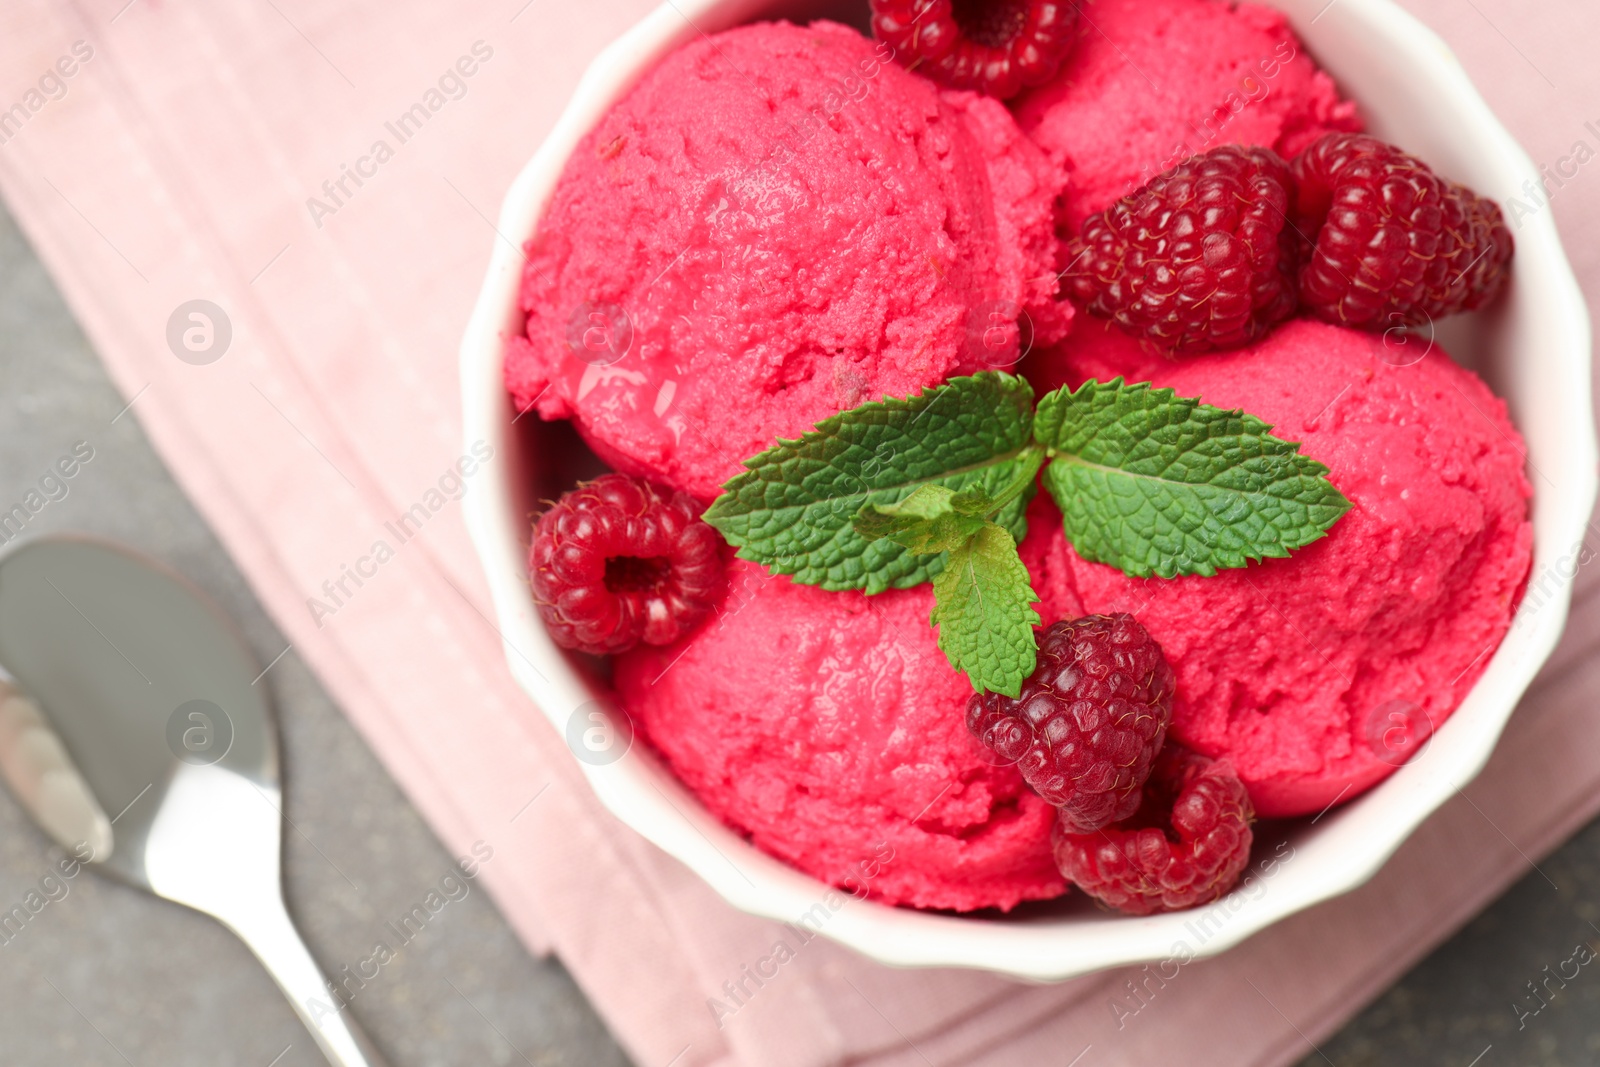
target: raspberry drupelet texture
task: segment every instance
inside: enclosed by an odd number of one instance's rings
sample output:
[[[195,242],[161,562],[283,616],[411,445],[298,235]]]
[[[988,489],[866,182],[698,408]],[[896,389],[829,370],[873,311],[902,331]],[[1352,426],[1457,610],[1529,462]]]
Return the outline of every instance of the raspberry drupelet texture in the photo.
[[[1374,330],[1421,325],[1437,318],[1482,306],[1504,288],[1515,244],[1498,205],[1467,188],[1436,175],[1425,163],[1393,146],[1367,135],[1340,133],[1323,136],[1293,160],[1295,187],[1295,225],[1311,247],[1304,251],[1299,273],[1300,305],[1325,322]]]
[[[1188,159],[1084,222],[1079,235],[1065,244],[1064,294],[1094,315],[1115,321],[1120,327],[1170,353],[1194,353],[1238,347],[1254,341],[1295,312],[1295,234],[1287,225],[1291,184],[1289,166],[1270,149],[1227,145]]]
[[[539,612],[558,645],[595,654],[619,653],[640,643],[663,646],[680,638],[714,605],[726,585],[723,544],[717,530],[700,520],[701,506],[685,493],[670,491],[643,480],[619,474],[607,474],[571,491],[538,518],[530,553],[530,580]]]
[[[1052,837],[1057,864],[1065,876],[1098,901],[1127,914],[1142,915],[1191,907],[1215,900],[1231,888],[1249,861],[1253,811],[1245,788],[1226,761],[1213,761],[1174,744],[1159,755],[1138,812],[1125,822],[1089,834],[1077,832],[1062,817]]]
[[[1132,615],[1120,614],[1058,621],[1040,635],[1037,664],[1015,699],[996,693],[974,694],[967,706],[968,729],[1003,759],[1014,762],[1026,783],[1044,799],[1059,807],[1062,823],[1084,834],[1132,815],[1140,804],[1140,789],[1164,740],[1171,717],[1175,677],[1160,647]]]
[[[890,45],[901,63],[951,88],[976,90],[1001,99],[1012,97],[1025,87],[1040,85],[1052,79],[1074,42],[1078,15],[1076,5],[1066,0],[871,0],[873,35]]]

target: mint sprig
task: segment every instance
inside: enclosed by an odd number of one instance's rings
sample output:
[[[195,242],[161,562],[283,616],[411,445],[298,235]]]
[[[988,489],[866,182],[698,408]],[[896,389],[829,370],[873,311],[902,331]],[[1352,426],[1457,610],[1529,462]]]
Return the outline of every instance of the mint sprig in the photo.
[[[1035,418],[1035,437],[1053,455],[1043,480],[1061,512],[1066,536],[1081,557],[1115,566],[1133,577],[1208,575],[1268,558],[1281,558],[1321,537],[1352,505],[1327,479],[1328,467],[1300,453],[1298,444],[1271,435],[1272,426],[1242,411],[1217,408],[1144,383],[1128,385],[1119,377],[1107,383],[1088,381],[1075,391],[1058,390],[1041,399]]]
[[[1205,574],[1287,554],[1317,539],[1352,506],[1326,477],[1328,470],[1254,416],[1120,379],[1052,392],[1034,409],[1027,381],[999,371],[958,378],[910,398],[869,403],[825,420],[796,441],[783,441],[745,462],[747,470],[730,481],[705,515],[745,557],[805,584],[873,593],[933,582],[939,647],[976,688],[1016,696],[1035,659],[1036,598],[1015,546],[1026,532],[1025,511],[1040,472],[1063,517],[1064,533],[1082,557],[1112,565],[1135,577]]]

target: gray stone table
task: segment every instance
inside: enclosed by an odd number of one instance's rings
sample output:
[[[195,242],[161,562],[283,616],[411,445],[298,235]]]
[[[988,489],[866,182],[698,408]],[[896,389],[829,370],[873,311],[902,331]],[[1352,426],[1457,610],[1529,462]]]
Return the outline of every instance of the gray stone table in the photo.
[[[287,1005],[244,947],[206,918],[87,873],[78,875],[17,934],[0,940],[0,1062],[9,1067],[315,1067],[322,1062]],[[10,217],[0,213],[0,511],[9,508],[78,439],[92,442],[96,458],[30,524],[30,531],[78,529],[114,537],[168,562],[202,585],[237,619],[263,664],[286,646],[222,548],[155,455],[98,361]],[[1308,1046],[1302,1067],[1412,1067],[1416,1065],[1576,1067],[1600,1062],[1600,965],[1585,966],[1541,1008],[1527,988],[1567,962],[1580,942],[1599,942],[1600,824],[1595,824],[1539,865],[1561,891],[1535,871],[1316,1051]],[[286,892],[309,942],[326,966],[352,959],[371,916],[398,914],[439,882],[450,858],[292,650],[268,674],[286,751]],[[559,963],[530,958],[483,894],[476,891],[444,912],[357,998],[354,1009],[396,1067],[479,1065],[622,1065],[626,1059]],[[0,790],[0,912],[9,910],[52,869],[52,849],[10,797]]]

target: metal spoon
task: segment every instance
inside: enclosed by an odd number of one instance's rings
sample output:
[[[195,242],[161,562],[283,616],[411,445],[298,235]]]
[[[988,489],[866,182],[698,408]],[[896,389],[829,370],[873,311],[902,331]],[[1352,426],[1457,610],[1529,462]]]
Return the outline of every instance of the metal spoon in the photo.
[[[330,1062],[338,1067],[382,1067],[383,1061],[330,988],[288,916],[281,889],[281,798],[277,744],[272,713],[258,680],[258,668],[228,620],[200,592],[177,575],[118,546],[85,537],[57,536],[19,544],[0,559],[0,771],[38,822],[64,848],[139,888],[214,916],[241,938],[267,967]]]

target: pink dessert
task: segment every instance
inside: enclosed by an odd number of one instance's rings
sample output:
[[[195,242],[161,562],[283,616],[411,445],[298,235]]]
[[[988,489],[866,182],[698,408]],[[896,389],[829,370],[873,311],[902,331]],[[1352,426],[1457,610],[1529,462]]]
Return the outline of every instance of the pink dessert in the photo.
[[[1017,318],[1041,343],[1059,338],[1073,309],[1054,303],[1052,201],[1061,176],[995,99],[944,90],[886,61],[875,43],[845,27],[821,21],[804,28],[785,23],[756,24],[695,41],[666,58],[604,118],[575,151],[528,251],[522,294],[527,334],[509,347],[505,373],[515,404],[547,418],[571,418],[597,453],[614,467],[710,499],[748,456],[837,412],[888,395],[901,397],[954,375],[1005,365],[1019,356]]]
[[[1022,95],[1013,105],[1020,125],[1067,175],[1062,217],[1072,227],[1189,156],[1225,143],[1271,147],[1287,158],[1327,131],[1360,129],[1354,106],[1340,97],[1332,81],[1313,64],[1279,12],[1249,3],[1232,4],[1221,0],[1099,0],[1081,7],[1080,39],[1053,82]]]
[[[873,595],[824,591],[767,575],[761,567],[738,561],[729,573],[732,591],[721,616],[681,643],[661,648],[642,646],[616,659],[616,689],[635,723],[709,809],[765,850],[828,883],[890,903],[966,911],[1058,896],[1066,886],[1051,857],[1050,834],[1055,809],[1027,788],[1015,768],[1000,765],[966,729],[963,710],[973,689],[938,650],[927,620],[933,599],[928,587]],[[1076,611],[1076,605],[1047,598],[1040,613],[1050,620]]]
[[[1102,903],[1135,912],[1197,905],[1223,894],[1249,860],[1252,818],[1309,814],[1361,794],[1416,754],[1476,682],[1510,623],[1532,559],[1522,439],[1486,385],[1427,342],[1298,320],[1236,350],[1177,360],[1091,316],[1118,313],[1058,286],[1060,243],[1086,218],[1193,154],[1239,155],[1220,145],[1274,148],[1287,158],[1330,132],[1360,128],[1278,12],[1223,0],[1095,0],[1072,8],[1079,36],[1053,79],[1011,101],[937,87],[951,31],[973,48],[1006,46],[1043,78],[1009,6],[964,6],[937,33],[900,0],[871,0],[899,50],[830,23],[759,23],[696,40],[666,58],[601,119],[569,161],[526,255],[523,334],[509,343],[504,379],[518,409],[571,420],[600,457],[623,473],[569,492],[534,526],[529,585],[551,636],[567,648],[612,658],[617,701],[675,773],[726,824],[820,881],[894,905],[971,911],[1009,908],[1066,892],[1069,879]],[[1427,185],[1426,167],[1396,147],[1335,136],[1302,158],[1324,154],[1346,210],[1339,225],[1282,244],[1283,262],[1329,261],[1329,298],[1359,297],[1382,313],[1393,294],[1373,281],[1436,248],[1444,210],[1477,195],[1459,186],[1438,212],[1391,211],[1404,189]],[[1139,271],[1180,313],[1206,315],[1223,303],[1224,240],[1194,223],[1196,205],[1243,201],[1257,212],[1305,189],[1291,166],[1278,184],[1157,181],[1104,256],[1107,292]],[[956,383],[921,402],[851,410],[881,398],[910,398],[953,377],[1019,367],[1039,393],[1092,379],[1146,382],[1272,423],[1279,441],[1230,427],[1227,448],[1173,475],[1173,427],[1213,445],[1222,415],[1165,423],[1179,406],[1143,389],[1096,388],[1033,420],[1016,380],[992,375]],[[1152,580],[1085,560],[1064,537],[1061,515],[1041,491],[1028,509],[1028,534],[1016,548],[996,523],[1034,472],[1070,486],[1077,543],[1142,574],[1152,565],[1191,575]],[[1330,469],[1295,480],[1295,505],[1242,485],[1281,467],[1283,440]],[[679,594],[722,587],[722,555],[668,551],[662,544],[737,547],[720,603]],[[1293,270],[1272,322],[1308,308]],[[1137,415],[1098,425],[1084,410],[1101,400]],[[1479,294],[1504,283],[1509,234]]]
[[[1414,754],[1472,687],[1504,634],[1528,574],[1532,539],[1522,441],[1499,398],[1437,347],[1417,360],[1426,342],[1414,339],[1402,347],[1381,336],[1299,319],[1249,349],[1180,362],[1154,357],[1110,327],[1086,322],[1059,351],[1041,354],[1026,371],[1040,389],[1122,374],[1256,415],[1331,469],[1330,479],[1355,505],[1322,539],[1284,558],[1214,575],[1142,580],[1078,557],[1036,503],[1031,525],[1053,530],[1054,546],[1032,570],[1041,596],[1077,597],[1090,613],[1132,611],[1160,643],[1178,676],[1172,735],[1204,755],[1230,757],[1262,816],[1311,814],[1374,785]]]

